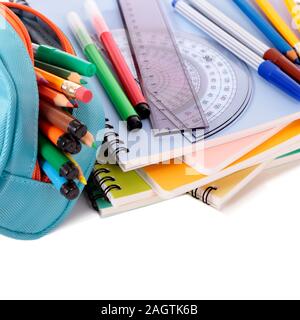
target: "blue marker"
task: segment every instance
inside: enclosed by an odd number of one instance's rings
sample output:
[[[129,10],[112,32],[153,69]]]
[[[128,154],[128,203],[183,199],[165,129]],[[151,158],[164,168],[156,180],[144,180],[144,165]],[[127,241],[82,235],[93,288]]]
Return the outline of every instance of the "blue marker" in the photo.
[[[63,196],[69,200],[73,200],[77,198],[78,197],[80,192],[78,187],[77,186],[74,181],[69,181],[62,177],[58,175],[57,171],[46,161],[41,162],[41,167],[42,169],[48,177],[54,186]]]
[[[300,60],[296,52],[286,41],[268,21],[247,1],[243,0],[233,0],[233,1],[255,25],[273,44],[276,48],[278,50],[287,57],[293,62],[300,65]]]
[[[200,29],[208,34],[212,38],[243,61],[249,66],[256,70],[260,76],[280,89],[292,97],[300,101],[300,85],[285,73],[271,61],[266,61],[256,53],[249,49],[249,48],[226,32],[221,28],[199,12],[183,0],[174,0],[172,4],[178,13],[179,13]]]

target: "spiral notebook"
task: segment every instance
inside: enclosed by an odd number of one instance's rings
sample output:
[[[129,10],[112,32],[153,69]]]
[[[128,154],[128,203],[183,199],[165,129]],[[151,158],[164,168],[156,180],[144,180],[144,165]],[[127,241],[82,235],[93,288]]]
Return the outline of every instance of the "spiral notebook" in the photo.
[[[221,124],[223,129],[199,143],[191,143],[190,139],[180,134],[175,134],[171,136],[155,136],[151,130],[150,122],[144,121],[144,131],[127,133],[126,123],[119,124],[119,118],[116,111],[110,102],[103,89],[98,83],[97,78],[93,79],[102,96],[102,101],[109,124],[118,138],[108,145],[108,152],[115,156],[123,170],[127,171],[192,153],[194,151],[195,145],[201,149],[215,146],[273,128],[280,124],[293,121],[300,118],[299,103],[259,78],[257,74],[238,63],[245,73],[249,72],[248,90],[244,90],[249,101],[247,105],[234,121],[226,121],[225,113],[221,112],[223,120]],[[85,17],[82,0],[65,1],[55,0],[50,1],[28,0],[31,5],[59,25],[69,38],[74,40],[72,42],[78,54],[83,55],[68,27],[66,17],[68,12],[72,10],[79,12],[85,21],[87,26],[91,26]],[[199,46],[198,42],[211,44],[218,49],[218,45],[208,38],[200,31],[174,12],[170,0],[162,0],[161,2],[164,6],[164,11],[174,32],[183,42],[194,43]],[[238,22],[256,36],[261,38],[260,34],[240,12],[230,0],[216,1],[218,0],[210,0],[215,5]],[[119,12],[116,0],[106,1],[96,0],[106,19],[111,29],[119,29],[124,27]],[[232,55],[220,46],[218,52],[223,54],[223,58]],[[242,90],[237,93],[236,98],[241,100],[240,94]],[[189,56],[193,56],[193,52],[189,52]],[[204,75],[200,71],[200,78]],[[226,111],[232,110],[229,106]],[[266,95],[269,101],[265,100]],[[239,80],[234,82],[238,84]]]
[[[231,175],[218,180],[206,185],[206,186],[198,188],[189,193],[195,198],[198,199],[204,203],[220,210],[226,204],[234,197],[264,170],[288,164],[300,160],[300,150],[297,145],[293,146],[292,145],[293,151],[279,156],[273,161],[268,160],[264,163],[236,172]],[[152,195],[145,199],[126,204],[122,206],[114,207],[107,198],[97,182],[91,176],[86,190],[91,204],[95,210],[99,212],[102,217],[106,217],[144,207],[164,201],[165,200],[153,193]]]
[[[292,151],[294,149],[294,145],[300,141],[300,120],[298,120],[289,125],[277,134],[223,170],[215,175],[205,176],[186,164],[178,164],[174,162],[170,164],[160,164],[147,167],[140,171],[141,175],[148,181],[159,195],[163,198],[171,198],[175,196],[183,194],[198,187],[204,186],[214,181],[229,175],[237,171],[251,167],[269,159],[276,158],[279,153]]]
[[[126,205],[126,204],[147,199],[153,195],[152,188],[140,177],[136,171],[124,172],[121,169],[118,165],[100,164],[96,164],[93,171],[92,176],[95,182],[99,189],[103,191],[104,196],[110,201],[113,206],[117,207]]]
[[[240,171],[209,184],[203,187],[194,190],[189,194],[194,198],[199,200],[206,204],[215,208],[219,210],[223,208],[225,204],[226,204],[261,173],[266,170],[289,164],[300,160],[300,149],[297,149],[285,154],[278,157],[272,161],[268,161],[263,164],[259,165],[246,169]],[[294,146],[296,149],[299,145],[299,144]]]
[[[196,189],[189,194],[204,203],[217,209],[220,210],[231,200],[252,181],[264,171],[276,167],[300,160],[300,149],[298,149],[280,156],[271,162],[269,160],[262,164],[245,169],[211,183],[203,187]],[[93,179],[90,179],[86,190],[91,204],[96,211],[99,212],[101,217],[107,217],[152,205],[165,201],[165,200],[154,194],[148,198],[143,200],[137,201],[115,208],[105,196],[103,191]]]
[[[219,210],[229,201],[234,197],[265,169],[271,161],[266,162],[266,163],[245,169],[234,173],[228,176],[221,179],[215,181],[203,187],[200,187],[190,192],[191,196],[201,201],[205,204],[209,205]]]

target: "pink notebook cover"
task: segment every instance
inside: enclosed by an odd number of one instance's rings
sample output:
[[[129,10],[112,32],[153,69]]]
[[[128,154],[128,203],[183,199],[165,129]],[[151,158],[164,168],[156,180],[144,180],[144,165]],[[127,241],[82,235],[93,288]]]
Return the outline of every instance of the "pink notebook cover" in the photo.
[[[233,162],[253,149],[271,137],[288,124],[283,124],[283,125],[251,135],[226,143],[195,152],[193,154],[185,156],[184,161],[189,165],[194,168],[201,173],[206,175],[210,175],[222,170]]]

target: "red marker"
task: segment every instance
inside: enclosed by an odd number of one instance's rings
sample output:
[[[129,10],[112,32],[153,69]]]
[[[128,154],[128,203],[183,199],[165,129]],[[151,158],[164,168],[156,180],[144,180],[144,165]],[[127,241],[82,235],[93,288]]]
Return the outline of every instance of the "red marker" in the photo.
[[[97,35],[106,50],[110,60],[129,99],[139,116],[143,119],[149,118],[150,114],[150,110],[149,106],[138,85],[120,50],[111,33],[96,3],[92,0],[87,0],[85,3],[85,7],[89,15],[94,28],[97,33]]]

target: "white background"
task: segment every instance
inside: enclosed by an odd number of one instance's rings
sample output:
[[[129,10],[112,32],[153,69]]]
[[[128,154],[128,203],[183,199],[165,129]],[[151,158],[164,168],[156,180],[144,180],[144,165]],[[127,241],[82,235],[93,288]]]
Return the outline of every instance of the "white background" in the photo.
[[[107,219],[101,219],[82,202],[78,205],[70,218],[57,230],[45,238],[32,242],[22,242],[1,237],[0,286],[0,298],[35,298],[128,299],[175,299],[292,298],[300,298],[300,211],[299,207],[300,191],[300,163],[265,172],[248,187],[221,213],[198,202],[188,196]]]
[[[252,183],[221,213],[198,202],[188,196],[107,219],[100,219],[83,201],[79,203],[72,215],[58,230],[43,239],[32,242],[16,241],[0,236],[0,298],[55,299],[227,299],[300,298],[300,163],[264,173]]]

